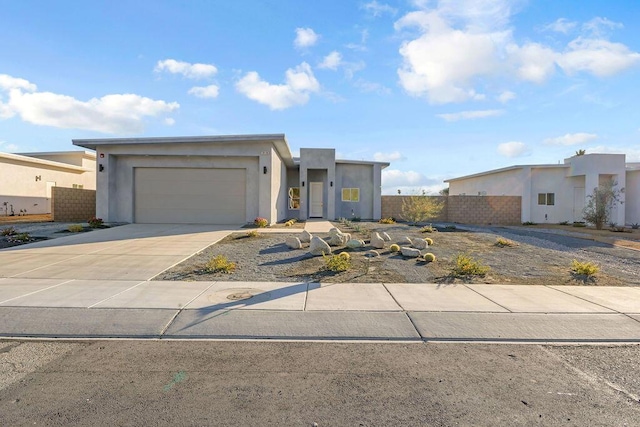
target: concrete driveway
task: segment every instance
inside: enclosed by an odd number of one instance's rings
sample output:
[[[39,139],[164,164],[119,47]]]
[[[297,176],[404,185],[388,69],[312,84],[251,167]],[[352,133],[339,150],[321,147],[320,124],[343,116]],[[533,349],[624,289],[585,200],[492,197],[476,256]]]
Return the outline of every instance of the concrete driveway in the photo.
[[[160,273],[228,235],[240,226],[143,224],[127,225],[77,234],[51,240],[0,250],[0,278],[31,279],[122,280],[148,280]]]

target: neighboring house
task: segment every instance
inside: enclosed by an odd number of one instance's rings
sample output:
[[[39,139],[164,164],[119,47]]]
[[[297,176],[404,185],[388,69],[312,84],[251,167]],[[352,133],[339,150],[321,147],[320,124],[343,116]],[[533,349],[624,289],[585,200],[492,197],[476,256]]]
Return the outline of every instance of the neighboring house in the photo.
[[[53,186],[95,190],[96,183],[95,172],[95,153],[84,151],[67,151],[63,152],[13,154],[0,152],[0,215],[42,214],[51,213],[51,190]]]
[[[301,149],[299,158],[293,157],[283,134],[269,135],[251,135],[73,140],[73,144],[96,151],[98,159],[96,204],[97,216],[109,222],[150,223],[196,223],[239,224],[253,221],[257,217],[264,217],[271,223],[290,218],[320,218],[359,217],[363,219],[379,219],[381,210],[381,170],[390,164],[381,162],[352,161],[335,159],[335,149]]]
[[[446,180],[449,184],[449,195],[505,195],[522,197],[522,222],[551,223],[583,221],[583,209],[594,189],[607,180],[613,179],[617,184],[618,189],[625,188],[622,196],[623,204],[613,208],[610,220],[618,224],[627,224],[640,223],[640,163],[626,163],[624,154],[586,154],[565,159],[564,164],[530,165],[519,165]]]

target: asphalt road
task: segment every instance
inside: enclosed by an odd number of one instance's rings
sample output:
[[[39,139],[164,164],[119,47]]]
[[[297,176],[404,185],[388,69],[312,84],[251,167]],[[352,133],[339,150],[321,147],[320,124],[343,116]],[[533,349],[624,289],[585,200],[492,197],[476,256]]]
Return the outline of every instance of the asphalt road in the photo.
[[[519,425],[634,426],[640,419],[640,346],[567,346],[464,344],[409,344],[240,342],[114,341],[73,342],[0,341],[0,425],[92,425],[243,425],[321,426],[470,425]]]

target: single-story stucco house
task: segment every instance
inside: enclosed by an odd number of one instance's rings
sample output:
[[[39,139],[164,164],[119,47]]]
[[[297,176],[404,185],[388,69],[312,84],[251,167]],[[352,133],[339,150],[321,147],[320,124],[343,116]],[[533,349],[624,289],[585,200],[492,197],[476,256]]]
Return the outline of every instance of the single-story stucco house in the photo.
[[[625,154],[588,154],[578,155],[565,159],[563,164],[518,165],[446,180],[449,185],[449,195],[493,195],[522,196],[522,222],[553,223],[583,221],[583,210],[589,197],[598,186],[608,180],[615,180],[618,189],[625,189],[620,199],[624,202],[613,209],[610,220],[620,225],[640,224],[640,163],[627,163]]]
[[[254,221],[255,217],[262,217],[273,223],[287,219],[358,217],[365,219],[379,219],[381,214],[381,170],[390,163],[336,159],[334,149],[300,149],[300,157],[293,157],[284,134],[248,135],[73,140],[74,145],[97,151],[97,172],[96,215],[108,222],[162,223],[240,224]]]
[[[14,154],[0,152],[0,215],[41,214],[51,213],[52,186],[95,190],[96,186],[95,166],[96,160],[95,153],[86,151],[64,151],[60,152],[26,153]]]

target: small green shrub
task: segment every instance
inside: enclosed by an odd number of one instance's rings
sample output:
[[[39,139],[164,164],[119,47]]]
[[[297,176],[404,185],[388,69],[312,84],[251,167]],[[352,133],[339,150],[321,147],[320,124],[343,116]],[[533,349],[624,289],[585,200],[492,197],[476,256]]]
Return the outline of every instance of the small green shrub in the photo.
[[[573,225],[573,227],[586,227],[586,223],[584,222],[574,222]]]
[[[82,232],[84,229],[84,227],[80,224],[73,224],[68,226],[68,231],[74,233]]]
[[[435,228],[430,224],[423,226],[419,231],[422,233],[428,233],[437,232],[437,229]]]
[[[436,258],[434,254],[432,253],[425,253],[423,257],[425,261],[429,263],[431,262],[435,262]]]
[[[531,221],[527,221],[522,223],[523,226],[534,226],[538,224],[536,223]]]
[[[92,228],[98,228],[102,226],[104,222],[103,221],[101,218],[94,217],[88,220],[88,222],[89,226]]]
[[[395,224],[396,222],[394,218],[390,217],[388,218],[383,218],[379,220],[379,223],[384,224]]]
[[[494,245],[500,247],[512,247],[517,245],[515,242],[508,239],[499,237],[496,241]]]
[[[351,266],[351,262],[349,254],[344,252],[338,255],[323,256],[325,263],[327,269],[334,272],[340,272],[348,270]],[[346,254],[348,256],[343,256],[342,254]]]
[[[353,217],[352,218],[352,222],[359,222],[361,221],[361,217],[355,216]]]
[[[258,227],[263,228],[267,227],[269,223],[267,219],[266,218],[258,217],[254,219],[254,225]]]
[[[246,233],[246,236],[250,238],[257,237],[259,236],[259,234],[257,230],[251,230]]]
[[[352,226],[353,230],[358,233],[363,231],[363,230],[362,226],[361,226],[357,224],[356,224]]]
[[[391,244],[389,248],[389,251],[392,253],[399,252],[400,250],[400,246],[396,244]]]
[[[205,266],[205,270],[212,273],[216,273],[219,272],[228,274],[233,272],[236,268],[236,264],[228,260],[226,256],[222,255],[217,255],[209,260]]]
[[[638,223],[632,223],[631,226],[632,229],[638,229],[640,228],[640,224]]]
[[[429,238],[425,238],[424,240],[426,241],[429,246],[432,246],[434,243],[433,239]]]
[[[581,262],[574,259],[571,266],[571,271],[576,274],[585,276],[589,277],[594,275],[599,272],[599,267],[595,264],[591,262]]]
[[[28,233],[24,232],[26,233],[13,234],[15,235],[8,236],[7,240],[11,243],[23,243],[31,241],[31,237]]]
[[[14,227],[10,226],[11,227],[2,228],[4,229],[0,230],[0,235],[3,236],[11,236],[17,234],[17,230]]]
[[[295,219],[292,219],[288,220],[284,223],[285,227],[290,227],[294,225],[296,221]]]
[[[569,225],[569,221],[563,221],[561,222],[557,223],[560,225]]]
[[[487,266],[483,266],[480,262],[475,260],[468,254],[458,254],[455,260],[455,264],[451,271],[454,276],[484,276],[491,269]]]

